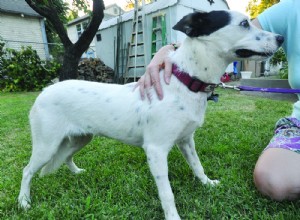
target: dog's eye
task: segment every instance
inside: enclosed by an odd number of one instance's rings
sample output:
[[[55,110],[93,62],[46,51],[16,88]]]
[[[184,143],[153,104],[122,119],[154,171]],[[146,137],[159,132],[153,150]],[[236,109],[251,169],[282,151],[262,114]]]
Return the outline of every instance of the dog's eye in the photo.
[[[249,20],[244,20],[240,23],[240,27],[241,26],[245,28],[249,28],[250,26],[249,22],[247,21]]]

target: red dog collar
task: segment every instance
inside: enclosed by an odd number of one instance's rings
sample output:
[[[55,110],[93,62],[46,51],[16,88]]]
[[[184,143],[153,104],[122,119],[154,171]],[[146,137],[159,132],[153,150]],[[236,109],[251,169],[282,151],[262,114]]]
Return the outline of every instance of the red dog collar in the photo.
[[[177,78],[180,81],[185,85],[187,86],[189,90],[196,93],[197,92],[212,92],[215,87],[215,84],[212,84],[206,83],[200,80],[195,77],[192,77],[187,73],[183,71],[180,71],[177,65],[175,64],[173,64],[172,68],[172,72]]]

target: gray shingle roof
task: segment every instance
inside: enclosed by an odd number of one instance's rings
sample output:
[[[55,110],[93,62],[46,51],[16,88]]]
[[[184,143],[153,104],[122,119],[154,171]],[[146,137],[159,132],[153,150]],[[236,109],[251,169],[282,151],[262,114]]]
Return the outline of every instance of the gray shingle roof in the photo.
[[[0,12],[12,13],[17,14],[22,14],[30,16],[41,17],[41,16],[32,9],[25,1],[26,0],[0,0]]]

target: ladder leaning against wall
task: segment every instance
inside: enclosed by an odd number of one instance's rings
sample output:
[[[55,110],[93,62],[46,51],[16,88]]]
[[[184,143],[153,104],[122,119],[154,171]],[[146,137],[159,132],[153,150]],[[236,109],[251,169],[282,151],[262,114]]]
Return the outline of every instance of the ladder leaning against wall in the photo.
[[[137,0],[135,0],[134,17],[133,16],[132,29],[131,40],[129,44],[129,48],[128,55],[126,71],[125,73],[124,80],[125,83],[135,81],[137,81],[145,72],[146,61],[145,56],[145,39],[144,30],[145,28],[144,23],[145,25],[144,1],[142,1],[142,5],[139,5]]]

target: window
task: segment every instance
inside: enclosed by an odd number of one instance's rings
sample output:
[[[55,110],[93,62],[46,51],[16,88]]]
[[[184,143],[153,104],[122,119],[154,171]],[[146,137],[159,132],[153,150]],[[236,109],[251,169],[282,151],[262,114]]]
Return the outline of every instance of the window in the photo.
[[[78,39],[87,27],[88,26],[88,22],[86,21],[85,21],[81,23],[76,25],[77,35],[78,33]]]
[[[96,37],[97,41],[101,41],[102,39],[102,37],[100,33],[96,34]]]
[[[113,11],[114,9],[114,14],[117,15],[118,15],[118,8],[114,7]]]
[[[80,37],[82,33],[81,24],[77,24],[76,26],[78,37],[79,38]]]
[[[88,25],[88,22],[86,21],[82,23],[82,26],[83,30],[87,30],[86,29]]]

